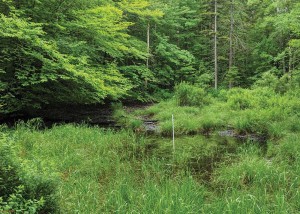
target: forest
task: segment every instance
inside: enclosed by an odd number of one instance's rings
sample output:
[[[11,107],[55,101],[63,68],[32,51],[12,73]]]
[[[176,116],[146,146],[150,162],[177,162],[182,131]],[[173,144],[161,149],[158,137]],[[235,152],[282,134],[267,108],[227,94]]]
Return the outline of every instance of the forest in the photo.
[[[220,213],[300,213],[300,2],[296,0],[82,0],[0,0],[0,213]],[[80,122],[76,121],[78,108],[83,111],[102,109],[96,112],[113,122],[112,126],[95,125],[90,115]],[[58,120],[57,109],[64,109],[60,114],[74,113],[71,120],[47,124],[44,115],[37,113],[46,111]]]

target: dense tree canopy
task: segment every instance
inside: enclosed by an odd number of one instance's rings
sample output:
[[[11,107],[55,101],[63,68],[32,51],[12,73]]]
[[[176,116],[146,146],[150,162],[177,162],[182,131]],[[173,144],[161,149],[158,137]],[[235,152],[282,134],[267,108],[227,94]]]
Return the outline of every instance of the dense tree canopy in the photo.
[[[79,0],[32,0],[28,1],[8,0],[0,0],[0,93],[2,113],[10,113],[30,108],[39,108],[49,104],[54,105],[75,103],[82,104],[101,103],[105,100],[126,99],[150,100],[155,99],[154,95],[166,90],[172,90],[174,86],[183,81],[198,85],[213,85],[214,67],[214,34],[217,38],[218,87],[249,86],[262,77],[266,77],[265,72],[298,84],[300,48],[300,4],[295,0],[262,0],[244,0],[218,1],[217,14],[215,14],[213,0],[126,0],[115,1],[93,0],[89,1]],[[214,28],[214,16],[218,16],[218,32]]]

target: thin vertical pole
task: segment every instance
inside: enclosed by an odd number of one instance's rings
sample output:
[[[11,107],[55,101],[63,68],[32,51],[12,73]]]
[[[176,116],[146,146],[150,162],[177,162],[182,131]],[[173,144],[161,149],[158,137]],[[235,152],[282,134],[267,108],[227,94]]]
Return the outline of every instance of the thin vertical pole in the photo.
[[[175,154],[175,133],[174,120],[174,116],[172,113],[172,131],[173,135],[172,133],[173,143],[173,150]]]

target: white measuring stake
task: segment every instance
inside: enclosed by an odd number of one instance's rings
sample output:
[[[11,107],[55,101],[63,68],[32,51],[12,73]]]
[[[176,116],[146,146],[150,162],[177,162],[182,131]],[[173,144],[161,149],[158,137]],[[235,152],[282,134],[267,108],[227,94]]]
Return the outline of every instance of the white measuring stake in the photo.
[[[173,150],[175,153],[175,134],[174,121],[174,116],[172,113],[172,130],[173,136],[172,134],[173,140]]]

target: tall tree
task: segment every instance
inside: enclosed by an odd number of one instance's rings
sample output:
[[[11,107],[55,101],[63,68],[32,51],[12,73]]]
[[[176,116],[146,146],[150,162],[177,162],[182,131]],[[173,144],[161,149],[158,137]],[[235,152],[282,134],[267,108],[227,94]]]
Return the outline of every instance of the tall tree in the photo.
[[[234,0],[231,0],[230,7],[230,26],[229,41],[230,45],[229,43],[229,71],[233,65],[233,40],[234,24]]]
[[[1,43],[0,62],[2,70],[0,75],[1,87],[0,93],[1,101],[5,106],[6,113],[49,104],[80,103],[86,104],[103,102],[104,98],[115,99],[125,95],[132,85],[119,71],[118,65],[125,57],[140,60],[145,60],[147,56],[146,43],[138,40],[127,33],[128,29],[133,23],[124,20],[124,9],[120,9],[119,4],[112,2],[71,0],[57,1],[40,0],[31,2],[9,1],[0,1],[1,14],[0,37]]]
[[[218,9],[218,4],[217,0],[214,0],[214,66],[215,82],[215,89],[219,88],[218,87],[218,52],[217,47],[218,39],[217,35],[218,33],[217,27],[218,25],[217,21],[218,13],[217,7]]]

